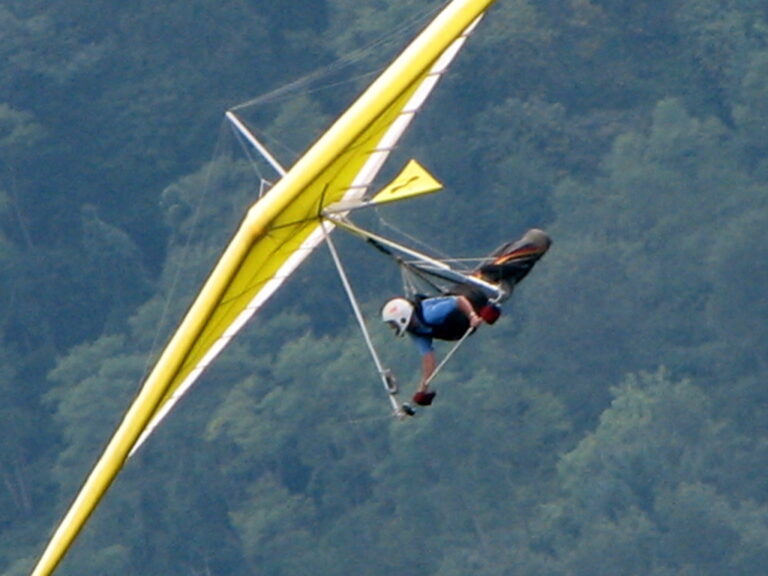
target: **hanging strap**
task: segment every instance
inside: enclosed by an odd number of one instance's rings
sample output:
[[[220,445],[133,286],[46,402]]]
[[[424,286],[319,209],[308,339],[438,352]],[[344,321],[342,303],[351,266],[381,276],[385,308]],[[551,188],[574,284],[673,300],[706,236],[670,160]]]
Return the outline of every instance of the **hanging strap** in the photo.
[[[407,297],[412,298],[419,294],[420,292],[413,278],[418,279],[423,285],[436,294],[446,295],[450,292],[434,282],[434,277],[424,270],[413,264],[404,260],[399,254],[397,254],[375,239],[371,238],[366,238],[366,242],[383,254],[389,257],[396,263],[400,270],[404,290]]]

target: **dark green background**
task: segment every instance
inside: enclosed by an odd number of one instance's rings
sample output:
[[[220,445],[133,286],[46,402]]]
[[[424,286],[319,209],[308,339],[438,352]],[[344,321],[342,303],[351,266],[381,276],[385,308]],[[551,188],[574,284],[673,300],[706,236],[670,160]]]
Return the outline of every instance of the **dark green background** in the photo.
[[[258,575],[601,576],[758,575],[768,566],[768,297],[768,9],[762,0],[498,0],[393,159],[393,168],[415,155],[446,184],[446,192],[368,216],[374,226],[387,221],[452,255],[481,255],[533,225],[548,229],[555,245],[516,293],[500,322],[475,336],[436,383],[441,394],[429,412],[406,424],[394,422],[325,250],[321,249],[261,312],[122,473],[59,570],[60,575]],[[256,193],[251,168],[228,152],[237,146],[218,129],[225,109],[322,69],[317,81],[262,100],[242,111],[287,164],[346,106],[384,60],[408,42],[437,6],[437,2],[357,0],[196,0],[155,2],[4,0],[0,4],[0,489],[0,575],[26,575],[134,395],[145,371]],[[368,315],[374,317],[380,302],[400,289],[397,272],[363,244],[338,238]],[[374,337],[407,390],[416,382],[416,351],[373,322]],[[362,60],[336,71],[338,59]]]

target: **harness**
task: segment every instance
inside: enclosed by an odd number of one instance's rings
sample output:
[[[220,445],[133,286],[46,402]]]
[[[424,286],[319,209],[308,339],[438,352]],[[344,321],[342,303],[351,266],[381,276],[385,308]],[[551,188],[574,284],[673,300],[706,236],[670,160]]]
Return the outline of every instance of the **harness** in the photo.
[[[439,323],[429,323],[424,316],[422,304],[426,297],[417,298],[411,302],[414,304],[414,313],[417,321],[415,326],[411,329],[415,334],[449,341],[456,341],[461,339],[470,328],[469,320],[463,312],[457,308],[451,312]]]

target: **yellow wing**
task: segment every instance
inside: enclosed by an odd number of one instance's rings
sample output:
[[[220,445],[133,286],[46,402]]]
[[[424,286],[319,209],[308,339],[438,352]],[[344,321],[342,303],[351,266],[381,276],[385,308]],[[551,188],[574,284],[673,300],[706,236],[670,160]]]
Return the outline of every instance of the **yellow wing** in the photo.
[[[321,212],[331,203],[361,199],[382,164],[460,47],[475,22],[495,0],[454,0],[436,18],[267,194],[250,208],[235,235],[159,359],[50,541],[33,572],[33,576],[44,576],[53,572],[129,456],[142,443],[173,405],[247,321],[322,240]]]

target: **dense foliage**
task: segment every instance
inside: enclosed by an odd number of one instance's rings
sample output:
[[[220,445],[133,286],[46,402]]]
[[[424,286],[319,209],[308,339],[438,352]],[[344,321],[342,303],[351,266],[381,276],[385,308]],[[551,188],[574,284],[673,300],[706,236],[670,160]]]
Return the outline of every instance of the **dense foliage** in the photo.
[[[768,301],[768,9],[762,0],[540,0],[499,0],[403,145],[401,154],[418,156],[447,186],[445,193],[383,212],[380,217],[452,254],[482,254],[534,225],[548,229],[556,243],[518,291],[500,323],[477,334],[440,378],[437,404],[409,424],[394,422],[325,253],[319,252],[245,331],[118,479],[59,570],[61,574],[161,575],[406,573],[413,576],[760,574],[768,563]],[[148,362],[175,324],[256,190],[249,165],[213,149],[224,109],[353,55],[370,69],[410,38],[439,2],[352,0],[197,0],[157,2],[6,0],[0,4],[0,404],[4,434],[0,444],[0,575],[25,575],[135,393]],[[319,133],[369,78],[355,70],[320,79],[326,89],[293,88],[251,108],[281,157],[290,158]],[[369,314],[398,289],[397,272],[358,243],[340,241]],[[407,386],[418,368],[414,350],[375,326],[374,337]]]

